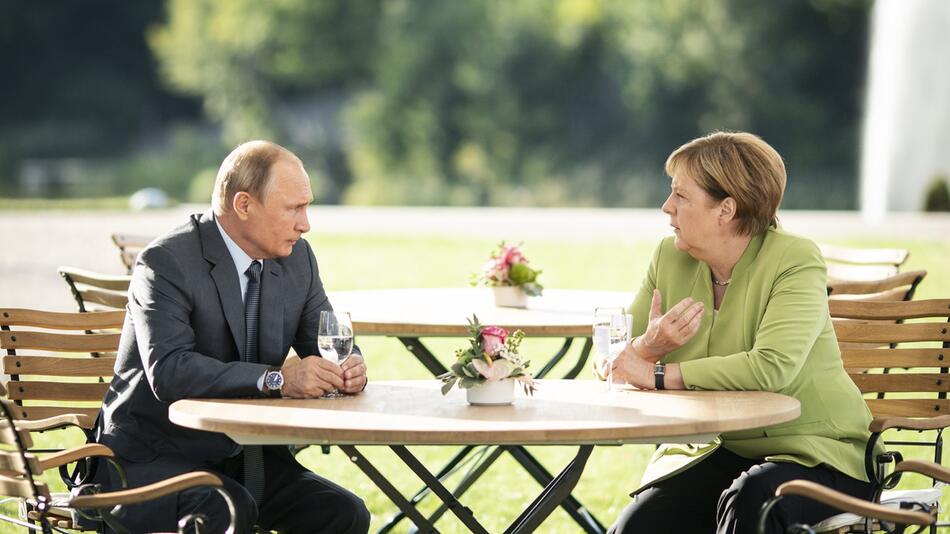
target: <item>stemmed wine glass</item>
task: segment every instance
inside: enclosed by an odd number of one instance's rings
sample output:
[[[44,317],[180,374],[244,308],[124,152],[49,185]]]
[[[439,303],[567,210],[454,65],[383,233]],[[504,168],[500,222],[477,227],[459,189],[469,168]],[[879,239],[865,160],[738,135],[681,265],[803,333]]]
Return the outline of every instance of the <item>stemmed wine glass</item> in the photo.
[[[323,358],[336,363],[341,366],[351,354],[353,345],[353,331],[351,318],[349,312],[340,312],[328,310],[322,310],[320,316],[317,339],[318,350]],[[326,394],[321,398],[338,398],[346,396],[334,389]]]
[[[617,356],[622,352],[629,340],[629,332],[632,326],[632,316],[626,313],[622,307],[599,307],[594,310],[593,331],[593,345],[595,356],[605,362],[606,371],[607,392],[612,391],[612,365]]]

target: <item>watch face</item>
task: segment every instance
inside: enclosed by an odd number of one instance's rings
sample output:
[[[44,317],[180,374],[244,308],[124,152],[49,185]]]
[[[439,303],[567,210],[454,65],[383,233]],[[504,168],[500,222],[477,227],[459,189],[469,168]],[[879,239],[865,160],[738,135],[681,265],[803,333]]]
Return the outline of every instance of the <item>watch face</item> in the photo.
[[[271,371],[266,374],[265,379],[265,383],[266,387],[270,390],[280,390],[284,382],[283,377],[280,371]]]

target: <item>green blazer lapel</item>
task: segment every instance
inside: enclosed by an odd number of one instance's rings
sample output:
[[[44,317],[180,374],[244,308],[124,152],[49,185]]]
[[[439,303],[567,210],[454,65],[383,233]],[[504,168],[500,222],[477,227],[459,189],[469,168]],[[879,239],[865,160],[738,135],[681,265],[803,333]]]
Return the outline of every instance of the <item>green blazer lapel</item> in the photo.
[[[283,290],[283,268],[276,260],[265,260],[261,288],[261,303],[259,323],[259,362],[274,365],[281,365],[283,356],[285,355],[283,345],[283,304],[282,300]],[[316,332],[312,332],[315,337]]]
[[[241,289],[233,259],[228,250],[213,219],[210,211],[203,213],[198,222],[199,235],[204,258],[213,265],[210,273],[218,292],[220,303],[241,360],[245,359],[245,343],[246,329]]]

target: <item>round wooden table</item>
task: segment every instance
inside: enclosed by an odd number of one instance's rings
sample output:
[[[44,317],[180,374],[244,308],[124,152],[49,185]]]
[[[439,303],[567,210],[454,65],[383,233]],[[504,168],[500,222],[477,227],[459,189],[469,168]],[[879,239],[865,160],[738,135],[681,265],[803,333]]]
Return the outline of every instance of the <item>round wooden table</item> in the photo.
[[[529,445],[536,444],[608,444],[682,442],[708,442],[721,432],[769,426],[799,417],[799,402],[791,397],[767,392],[687,391],[607,391],[603,382],[588,380],[542,380],[534,397],[525,397],[519,389],[514,405],[485,407],[467,405],[464,391],[454,389],[444,398],[440,392],[441,382],[434,380],[371,382],[362,394],[339,399],[196,399],[173,402],[169,414],[174,423],[191,428],[224,433],[240,444],[466,445],[473,444]]]
[[[468,337],[467,320],[475,313],[482,324],[523,330],[527,336],[558,337],[590,337],[594,308],[599,307],[628,307],[632,302],[634,293],[590,290],[546,289],[541,297],[529,297],[527,307],[523,309],[495,307],[491,288],[473,288],[399,289],[366,290],[330,292],[328,296],[335,310],[351,312],[356,335],[379,335],[409,337]]]
[[[519,391],[513,406],[469,406],[462,391],[456,389],[442,397],[438,380],[371,382],[362,394],[341,399],[192,399],[173,402],[168,413],[174,423],[190,428],[223,433],[242,444],[336,444],[422,531],[437,532],[434,524],[440,513],[427,517],[416,508],[418,498],[409,500],[358,450],[357,445],[388,445],[445,505],[439,510],[450,510],[473,532],[487,532],[468,509],[457,500],[465,488],[452,492],[407,449],[406,445],[497,445],[493,458],[507,450],[530,472],[536,462],[523,445],[578,445],[576,457],[555,477],[534,477],[546,487],[505,532],[533,532],[556,507],[566,505],[595,444],[707,442],[723,432],[769,426],[797,418],[801,407],[796,399],[768,392],[607,391],[603,382],[576,380],[542,380],[534,397],[524,397]],[[602,531],[604,527],[590,517],[585,522],[572,515],[586,531]]]

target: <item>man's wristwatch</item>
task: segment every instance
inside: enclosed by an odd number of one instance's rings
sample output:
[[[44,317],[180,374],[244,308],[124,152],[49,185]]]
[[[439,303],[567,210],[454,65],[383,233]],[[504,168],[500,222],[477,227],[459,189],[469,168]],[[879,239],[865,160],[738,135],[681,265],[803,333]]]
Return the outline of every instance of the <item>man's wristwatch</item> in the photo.
[[[654,366],[655,390],[665,390],[665,369],[666,365],[664,363],[656,362]]]
[[[281,390],[284,383],[284,378],[279,368],[274,367],[267,370],[264,376],[264,392],[268,397],[277,398],[281,397]]]

